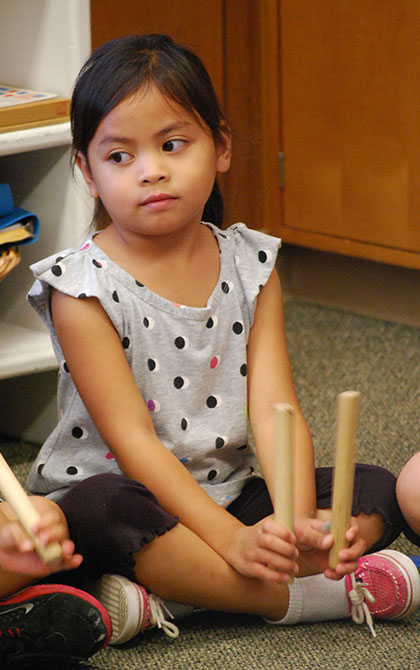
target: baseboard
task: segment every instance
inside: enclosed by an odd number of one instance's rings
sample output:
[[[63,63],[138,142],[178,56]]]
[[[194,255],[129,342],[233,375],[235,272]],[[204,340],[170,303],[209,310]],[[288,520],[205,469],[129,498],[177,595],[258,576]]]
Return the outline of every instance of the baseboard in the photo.
[[[420,271],[306,248],[285,244],[279,252],[278,268],[282,282],[285,300],[295,299],[320,304],[399,323],[420,327]]]

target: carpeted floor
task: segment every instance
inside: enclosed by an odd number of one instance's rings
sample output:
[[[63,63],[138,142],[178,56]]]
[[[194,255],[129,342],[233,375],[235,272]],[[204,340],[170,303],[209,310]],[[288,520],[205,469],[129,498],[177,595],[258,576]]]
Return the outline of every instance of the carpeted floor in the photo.
[[[335,396],[343,390],[355,389],[361,391],[358,460],[387,466],[396,475],[404,463],[419,447],[418,431],[420,408],[420,330],[313,305],[288,302],[285,307],[288,342],[299,398],[313,434],[318,465],[331,465],[334,455]],[[416,635],[420,633],[420,615],[416,614],[406,621],[376,624],[377,638],[373,640],[366,626],[358,626],[347,621],[282,628],[269,626],[257,617],[227,615],[218,613],[200,613],[180,623],[181,635],[173,642],[156,629],[118,649],[108,648],[92,658],[85,666],[93,670],[138,670],[143,669],[198,670],[222,668],[229,670],[281,669],[306,670],[330,669],[343,670],[420,670],[420,655]],[[36,447],[4,439],[0,445],[1,451],[14,468],[19,477],[23,478],[36,451]],[[392,547],[410,554],[420,553],[419,549],[400,537]]]

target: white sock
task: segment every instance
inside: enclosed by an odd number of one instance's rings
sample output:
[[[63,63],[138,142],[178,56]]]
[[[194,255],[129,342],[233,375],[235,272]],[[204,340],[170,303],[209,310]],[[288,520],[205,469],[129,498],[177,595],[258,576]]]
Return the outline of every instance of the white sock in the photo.
[[[288,610],[284,618],[277,622],[269,621],[271,623],[286,625],[291,625],[300,622],[315,622],[345,618],[349,617],[349,603],[344,578],[339,581],[329,580],[323,574],[296,579],[289,587],[289,605]]]

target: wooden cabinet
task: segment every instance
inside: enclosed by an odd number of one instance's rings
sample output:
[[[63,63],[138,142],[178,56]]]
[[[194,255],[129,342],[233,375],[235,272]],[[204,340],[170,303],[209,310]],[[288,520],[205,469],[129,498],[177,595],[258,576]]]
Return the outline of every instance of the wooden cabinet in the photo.
[[[350,2],[335,0],[280,0],[280,29],[281,97],[278,112],[281,116],[282,138],[281,148],[285,157],[285,185],[282,195],[282,221],[278,231],[286,242],[413,268],[420,269],[420,4],[409,0],[357,0]]]

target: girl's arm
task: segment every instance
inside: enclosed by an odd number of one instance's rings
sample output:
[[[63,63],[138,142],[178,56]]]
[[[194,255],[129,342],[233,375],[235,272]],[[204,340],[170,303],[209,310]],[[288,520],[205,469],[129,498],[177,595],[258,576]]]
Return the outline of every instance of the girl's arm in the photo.
[[[248,373],[249,415],[260,464],[272,499],[274,499],[275,482],[274,477],[275,469],[274,412],[273,408],[275,403],[286,403],[294,407],[296,412],[295,491],[295,516],[315,517],[316,509],[315,472],[314,453],[311,435],[299,405],[292,377],[284,329],[282,296],[280,282],[275,269],[259,296],[254,321],[250,334],[248,346]]]
[[[295,516],[300,546],[305,549],[328,550],[333,540],[331,535],[320,532],[325,523],[316,520],[317,511],[315,477],[314,451],[311,436],[299,404],[294,386],[288,353],[284,328],[282,296],[280,282],[275,269],[259,296],[253,325],[250,334],[248,346],[248,392],[250,421],[260,465],[272,499],[274,501],[275,485],[275,450],[274,411],[273,407],[275,403],[286,403],[294,407],[296,412],[295,455]],[[356,538],[359,531],[354,521],[346,536],[352,546],[340,553],[341,563],[337,566],[336,577],[356,568],[355,562],[366,547],[364,541]],[[326,553],[320,562],[326,569]],[[333,572],[328,570],[328,576],[333,577]],[[319,564],[319,556],[315,557]]]
[[[152,491],[164,508],[170,513],[179,517],[180,522],[197,534],[241,573],[281,581],[282,573],[293,572],[296,553],[291,534],[280,528],[274,528],[274,532],[259,527],[247,528],[210,498],[181,463],[158,439],[148,410],[134,379],[118,335],[107,315],[96,298],[79,299],[54,291],[52,297],[52,313],[55,329],[74,382],[84,403],[102,438],[115,457],[120,468],[127,476],[140,482]]]

